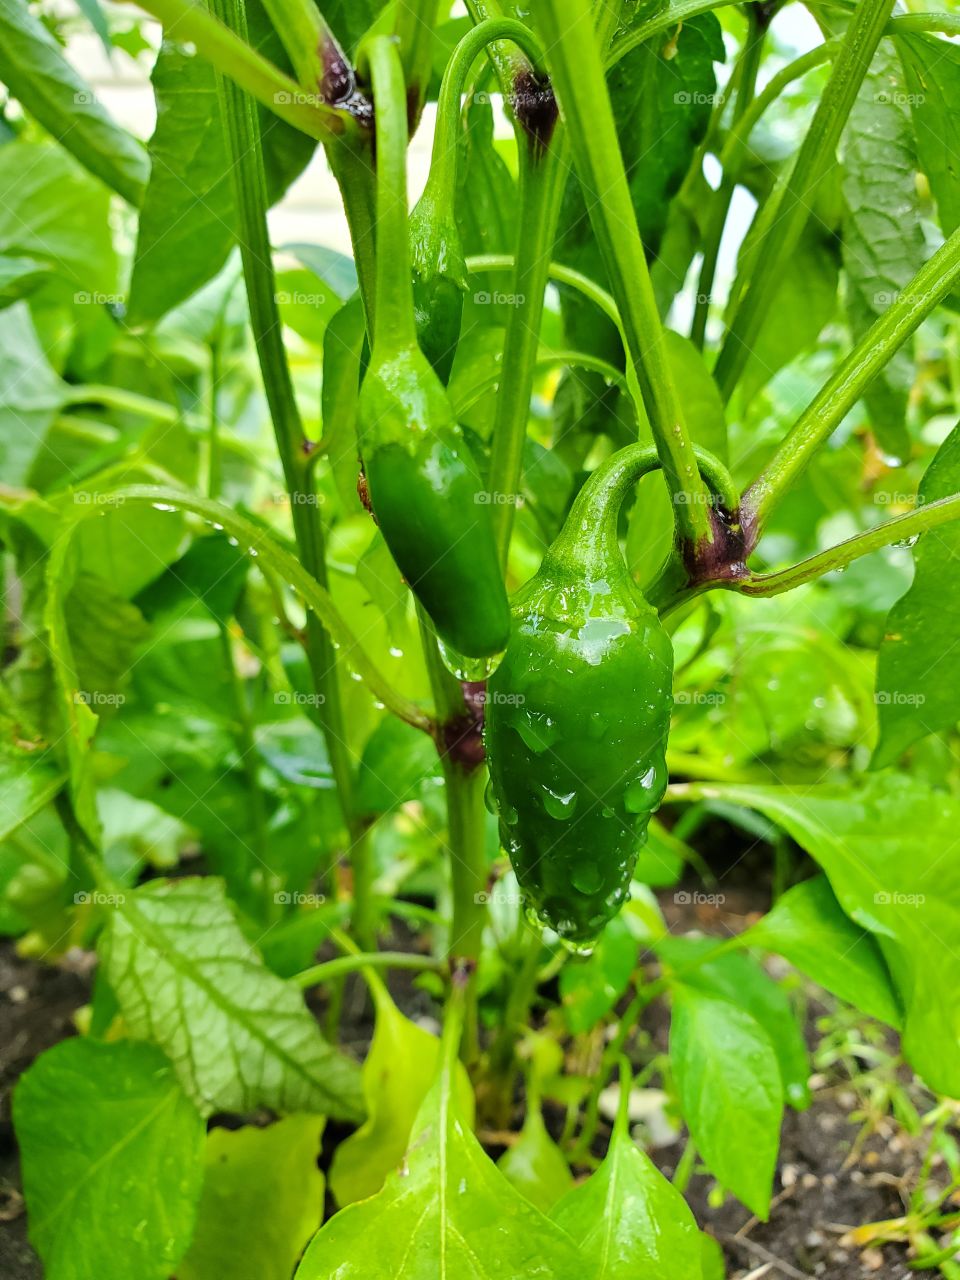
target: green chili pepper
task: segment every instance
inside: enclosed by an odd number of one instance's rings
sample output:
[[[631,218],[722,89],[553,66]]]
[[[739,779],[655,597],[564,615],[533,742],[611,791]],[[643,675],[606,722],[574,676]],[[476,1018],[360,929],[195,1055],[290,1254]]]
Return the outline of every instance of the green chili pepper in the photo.
[[[618,545],[618,515],[629,486],[657,463],[652,449],[630,446],[609,458],[585,483],[537,575],[515,596],[513,633],[503,661],[488,683],[485,736],[493,794],[500,817],[501,837],[534,915],[573,946],[588,944],[627,899],[633,868],[651,815],[660,802],[667,782],[665,755],[672,702],[672,646],[656,614],[632,580]]]
[[[358,405],[358,434],[371,507],[395,561],[447,646],[468,657],[484,658],[503,652],[509,635],[510,612],[496,551],[489,499],[442,384],[417,345],[411,279],[405,167],[407,140],[406,102],[402,71],[394,43],[387,37],[375,37],[366,46],[375,97],[377,157],[377,279],[374,342]]]
[[[459,142],[461,103],[469,71],[484,48],[493,41],[513,40],[541,65],[540,46],[531,30],[516,19],[499,18],[486,20],[471,30],[456,46],[445,71],[438,100],[437,119],[429,177],[422,196],[410,218],[413,249],[413,284],[418,343],[443,383],[448,381],[460,335],[463,308],[468,279],[462,243],[455,216],[456,166]]]

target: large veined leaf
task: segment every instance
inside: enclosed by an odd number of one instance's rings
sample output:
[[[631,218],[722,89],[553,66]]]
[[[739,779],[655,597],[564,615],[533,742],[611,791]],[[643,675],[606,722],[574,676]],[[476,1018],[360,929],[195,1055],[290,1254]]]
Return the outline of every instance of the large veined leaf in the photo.
[[[847,123],[842,146],[844,213],[843,230],[843,264],[846,281],[846,307],[854,337],[859,340],[877,317],[887,309],[923,265],[926,255],[916,183],[917,156],[902,70],[893,49],[882,43],[865,77]],[[910,447],[905,418],[908,397],[915,372],[909,348],[899,351],[864,393],[872,425],[883,447],[897,456],[906,457]]]
[[[322,1221],[324,1178],[317,1165],[324,1118],[294,1114],[264,1128],[247,1126],[235,1131],[216,1127],[207,1136],[204,1184],[197,1217],[197,1227],[189,1250],[177,1269],[177,1280],[218,1280],[227,1275],[233,1280],[289,1280],[299,1255]]]
[[[327,1222],[311,1243],[297,1272],[296,1280],[436,1280],[441,1275],[461,1280],[500,1280],[504,1277],[536,1276],[539,1280],[567,1280],[582,1274],[583,1260],[570,1238],[514,1189],[487,1156],[468,1127],[456,1099],[454,1018],[449,1018],[440,1072],[420,1110],[402,1168],[390,1175],[381,1191],[370,1199],[348,1206]]]
[[[14,1094],[14,1120],[21,1154],[31,1239],[44,1262],[46,1280],[168,1280],[190,1240],[201,1186],[204,1127],[199,1113],[184,1094],[167,1059],[155,1047],[127,1041],[105,1044],[77,1038],[64,1041],[42,1055],[22,1078]]]
[[[904,775],[886,772],[858,786],[822,786],[810,791],[797,788],[704,784],[702,794],[755,808],[777,823],[822,866],[845,913],[877,937],[904,1007],[903,1049],[909,1061],[933,1089],[954,1096],[960,1094],[960,959],[954,941],[960,933],[960,805],[956,798]]]
[[[585,1261],[582,1280],[681,1280],[702,1280],[701,1241],[694,1217],[685,1200],[630,1137],[627,1118],[628,1087],[624,1092],[606,1156],[597,1171],[556,1204],[550,1215],[580,1245]]]
[[[890,612],[878,659],[876,693],[880,734],[873,762],[876,768],[893,763],[909,746],[926,735],[950,727],[960,719],[960,683],[956,678],[955,648],[960,628],[960,520],[922,534],[914,549],[915,575],[910,588]],[[960,492],[960,428],[955,428],[936,454],[919,487],[918,506]]]
[[[363,1114],[358,1067],[325,1042],[298,989],[273,975],[245,939],[226,901],[222,882],[214,879],[186,879],[169,883],[156,880],[129,894],[111,915],[101,944],[104,969],[132,1035],[157,1042],[170,1056],[185,1091],[205,1114],[219,1109],[244,1114],[264,1105],[280,1112],[312,1111],[355,1120]]]
[[[330,1188],[341,1207],[379,1192],[387,1175],[400,1165],[410,1139],[411,1130],[439,1063],[440,1040],[405,1017],[396,1006],[377,974],[371,974],[369,980],[376,1011],[374,1036],[362,1069],[363,1089],[367,1112],[365,1123],[338,1146],[330,1171]],[[461,1113],[472,1122],[474,1094],[463,1066],[457,1068],[458,1101]]]
[[[960,165],[957,160],[955,141],[960,123],[960,50],[955,43],[911,33],[896,40],[903,65],[915,129],[917,151],[936,201],[940,224],[944,235],[950,235],[960,223]]]
[[[675,999],[670,1036],[670,1056],[683,1114],[695,1145],[717,1180],[763,1220],[769,1211],[783,1109],[783,1092],[780,1070],[771,1041],[759,1023],[740,1007],[689,988],[680,988]]]
[[[97,101],[91,89],[65,58],[56,40],[23,0],[0,0],[0,80],[30,113],[90,171],[134,206],[140,204],[149,174],[149,163],[144,146],[115,122]]]
[[[826,877],[821,875],[796,885],[781,896],[770,911],[744,935],[744,941],[777,953],[824,988],[871,1016],[899,1029],[902,1024],[902,1011],[884,958],[874,938],[843,912]]]

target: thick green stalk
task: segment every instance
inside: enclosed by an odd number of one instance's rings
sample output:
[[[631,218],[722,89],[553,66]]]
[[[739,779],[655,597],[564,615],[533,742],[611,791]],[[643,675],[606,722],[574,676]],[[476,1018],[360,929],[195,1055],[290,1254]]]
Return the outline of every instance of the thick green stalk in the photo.
[[[372,337],[375,331],[376,309],[376,180],[369,135],[356,134],[333,139],[326,148],[327,159],[340,191],[349,230],[368,333]]]
[[[757,533],[762,530],[772,506],[803,471],[818,448],[823,444],[874,378],[921,323],[954,287],[960,278],[960,230],[957,230],[924,266],[890,306],[874,323],[800,417],[768,465],[743,497],[742,520]]]
[[[217,15],[191,0],[139,0],[140,7],[162,23],[165,35],[173,39],[192,42],[200,53],[222,74],[226,76],[279,117],[303,132],[322,141],[328,141],[357,126],[350,112],[323,104],[303,91],[300,85],[282,72],[255,50]]]
[[[448,834],[453,893],[453,912],[449,951],[451,965],[466,968],[470,975],[467,991],[466,1017],[462,1053],[467,1062],[475,1061],[479,1052],[479,1037],[475,972],[481,954],[483,931],[486,922],[485,897],[488,873],[485,845],[486,811],[484,801],[486,774],[485,769],[465,767],[445,755],[441,760],[445,784],[448,815]]]
[[[634,364],[667,483],[675,503],[678,533],[685,547],[695,548],[713,540],[703,485],[697,470],[678,395],[667,360],[662,328],[620,149],[602,61],[587,0],[536,0],[534,7],[546,43],[556,89],[570,134],[575,163],[623,322],[630,358]]]
[[[291,503],[294,531],[302,565],[321,587],[327,588],[324,532],[317,503],[310,502],[309,448],[298,410],[282,340],[282,328],[276,300],[275,278],[266,219],[268,203],[258,120],[251,99],[232,82],[220,76],[220,91],[232,159],[240,243],[252,328],[278,448]],[[319,619],[311,611],[307,618],[307,656],[317,696],[315,717],[324,737],[351,845],[350,853],[354,877],[354,926],[360,939],[371,941],[376,927],[371,892],[373,872],[369,838],[354,806],[354,781],[333,647]],[[227,24],[245,38],[245,16],[237,0],[217,0]]]
[[[374,355],[415,346],[417,341],[412,283],[407,191],[406,160],[408,141],[405,88],[402,68],[396,46],[389,37],[374,37],[366,47],[374,93],[376,132],[376,304],[377,328],[373,341]]]
[[[691,340],[702,351],[720,248],[736,183],[735,173],[729,167],[724,167],[720,185],[712,200],[691,332]],[[737,69],[736,96],[733,118],[733,127],[743,117],[755,95],[757,77],[769,23],[758,15],[758,5],[752,4],[747,7],[747,33]]]
[[[819,184],[835,158],[840,136],[889,18],[894,0],[859,0],[833,65],[832,73],[792,169],[783,187],[772,195],[775,217],[765,219],[764,232],[743,258],[745,265],[735,287],[736,308],[713,374],[725,400],[729,399],[742,373],[809,216]]]
[[[545,290],[548,281],[563,192],[568,170],[565,132],[558,123],[546,151],[527,146],[521,169],[519,225],[512,290],[517,303],[509,309],[501,366],[493,432],[488,487],[492,494],[511,495],[510,500],[499,499],[492,509],[494,528],[502,564],[506,564],[516,504],[521,484],[523,458],[540,337]],[[520,147],[529,141],[521,134]]]

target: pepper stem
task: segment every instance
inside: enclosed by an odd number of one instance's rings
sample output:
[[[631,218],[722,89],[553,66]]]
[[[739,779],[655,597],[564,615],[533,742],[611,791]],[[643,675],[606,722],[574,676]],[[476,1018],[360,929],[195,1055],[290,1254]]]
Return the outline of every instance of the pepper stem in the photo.
[[[663,465],[655,447],[636,444],[627,446],[610,456],[589,476],[576,497],[561,531],[548,554],[557,555],[566,562],[576,564],[580,570],[606,569],[620,557],[618,533],[619,514],[627,494],[641,478]],[[713,455],[694,445],[693,450],[701,476],[706,480],[719,504],[732,511],[736,510],[739,501],[737,490],[725,466]]]
[[[375,105],[377,198],[376,241],[376,330],[374,341],[374,354],[417,346],[412,284],[406,172],[406,154],[409,141],[405,82],[398,48],[395,39],[389,36],[374,36],[364,47],[362,54],[369,66]]]

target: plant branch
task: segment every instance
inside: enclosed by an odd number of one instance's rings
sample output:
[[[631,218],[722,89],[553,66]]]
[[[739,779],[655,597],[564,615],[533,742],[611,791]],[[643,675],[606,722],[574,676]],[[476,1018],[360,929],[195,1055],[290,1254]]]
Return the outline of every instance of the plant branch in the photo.
[[[784,570],[765,574],[753,574],[736,582],[715,584],[729,587],[749,596],[764,597],[778,595],[844,567],[858,558],[889,545],[911,539],[960,517],[960,493],[927,504],[914,511],[896,517]]]
[[[808,219],[819,184],[834,158],[841,133],[889,18],[893,0],[859,0],[834,62],[832,73],[793,166],[783,185],[772,195],[756,226],[763,228],[741,257],[742,266],[734,289],[735,311],[713,373],[725,402],[729,399],[742,373]]]
[[[392,951],[362,952],[339,957],[316,965],[295,975],[291,980],[298,988],[305,989],[337,979],[348,973],[375,968],[388,968],[415,971],[440,971],[446,967],[446,962],[431,956]]]
[[[409,125],[412,133],[419,121],[431,72],[434,41],[440,0],[403,0],[397,5],[394,32],[398,43],[407,89]]]
[[[554,82],[570,133],[573,153],[592,222],[614,290],[625,331],[629,355],[634,365],[667,483],[676,505],[678,535],[686,550],[710,543],[713,537],[705,496],[667,359],[662,328],[624,166],[604,72],[587,0],[536,0],[535,9],[547,45]]]
[[[801,416],[761,475],[744,495],[742,510],[743,523],[754,531],[754,537],[762,530],[772,506],[802,472],[815,452],[831,434],[877,374],[930,313],[952,289],[960,278],[960,232],[959,228],[932,257],[871,327]]]

